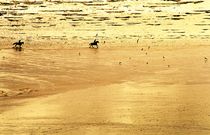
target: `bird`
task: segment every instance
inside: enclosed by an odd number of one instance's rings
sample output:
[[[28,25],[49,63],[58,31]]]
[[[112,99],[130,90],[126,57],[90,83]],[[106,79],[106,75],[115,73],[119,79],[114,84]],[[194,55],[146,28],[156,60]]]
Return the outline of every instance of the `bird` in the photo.
[[[207,59],[209,58],[205,57],[204,58],[205,63],[209,60]]]
[[[137,39],[137,44],[139,41],[139,39]]]
[[[165,61],[165,56],[161,57],[163,58],[163,61]]]
[[[123,64],[121,63],[123,62],[119,62],[119,65]]]

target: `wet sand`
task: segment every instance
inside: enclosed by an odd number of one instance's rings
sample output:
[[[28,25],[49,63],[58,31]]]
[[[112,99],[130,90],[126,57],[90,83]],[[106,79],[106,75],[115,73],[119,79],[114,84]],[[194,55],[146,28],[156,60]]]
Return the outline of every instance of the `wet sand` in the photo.
[[[199,135],[210,134],[210,113],[209,90],[210,78],[209,74],[210,67],[209,62],[204,62],[204,56],[210,58],[209,52],[210,47],[206,46],[185,46],[180,47],[170,46],[153,46],[148,50],[147,46],[120,48],[110,48],[102,47],[99,49],[79,48],[61,49],[59,51],[51,49],[26,49],[20,52],[17,52],[11,49],[2,49],[1,54],[7,54],[4,59],[1,59],[1,90],[5,89],[23,94],[16,94],[8,93],[8,97],[1,97],[0,104],[1,111],[0,120],[0,134],[139,134],[184,135],[188,134],[195,135]],[[24,90],[32,92],[22,92]]]

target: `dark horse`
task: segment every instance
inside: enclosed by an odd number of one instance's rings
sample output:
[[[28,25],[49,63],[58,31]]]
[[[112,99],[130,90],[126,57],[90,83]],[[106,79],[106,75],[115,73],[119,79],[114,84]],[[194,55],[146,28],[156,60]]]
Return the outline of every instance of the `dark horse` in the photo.
[[[93,42],[89,44],[91,46],[88,48],[94,48],[95,45],[97,49],[98,47],[98,43],[100,42],[95,39],[94,42]]]
[[[20,40],[17,42],[13,43],[14,47],[13,48],[17,49],[18,48],[22,48],[22,45],[25,43]]]

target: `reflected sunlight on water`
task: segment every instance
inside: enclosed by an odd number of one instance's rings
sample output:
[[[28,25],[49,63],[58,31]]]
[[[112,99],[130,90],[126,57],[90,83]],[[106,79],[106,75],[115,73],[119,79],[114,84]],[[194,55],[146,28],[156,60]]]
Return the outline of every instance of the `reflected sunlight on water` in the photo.
[[[138,38],[141,41],[157,44],[163,44],[166,42],[174,41],[178,44],[186,44],[190,42],[192,44],[208,44],[210,32],[209,28],[210,24],[209,22],[210,16],[210,1],[182,0],[178,2],[172,1],[155,0],[125,1],[108,2],[106,1],[102,2],[84,1],[75,2],[71,1],[43,1],[40,3],[33,3],[29,4],[16,0],[16,4],[13,2],[1,2],[0,19],[1,24],[0,27],[1,31],[0,35],[2,40],[10,41],[20,38],[26,40],[29,45],[36,41],[56,41],[64,44],[68,44],[68,42],[76,41],[82,45],[80,42],[86,42],[92,40],[97,33],[98,33],[100,40],[108,40],[119,43],[123,40],[127,39],[131,43],[135,43]]]

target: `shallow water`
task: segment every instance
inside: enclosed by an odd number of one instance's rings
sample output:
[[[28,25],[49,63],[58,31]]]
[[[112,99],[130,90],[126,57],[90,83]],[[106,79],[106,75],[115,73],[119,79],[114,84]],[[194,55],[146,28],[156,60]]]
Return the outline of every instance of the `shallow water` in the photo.
[[[47,41],[56,42],[64,44],[75,42],[81,46],[97,37],[101,41],[111,42],[113,46],[122,42],[121,41],[125,40],[131,45],[139,39],[139,42],[154,44],[185,44],[190,42],[191,45],[196,44],[208,44],[210,36],[209,24],[210,14],[210,1],[186,0],[181,0],[180,2],[157,0],[126,1],[108,2],[107,1],[101,2],[97,2],[79,1],[75,2],[67,1],[63,1],[56,2],[52,0],[52,2],[40,1],[44,3],[35,3],[27,4],[17,0],[17,3],[9,2],[11,4],[1,4],[0,28],[1,32],[0,34],[1,40],[4,40],[10,43],[19,39],[23,39],[29,44],[34,44],[34,42],[43,41]]]
[[[112,83],[119,82],[124,78],[129,77],[122,74],[125,70],[128,74],[131,73],[130,77],[136,71],[132,70],[128,70],[124,67],[119,65],[119,61],[123,61],[124,66],[129,64],[129,57],[132,57],[132,55],[126,53],[130,50],[104,49],[106,50],[100,49],[99,50],[95,49],[84,48],[78,49],[60,49],[26,49],[22,51],[18,51],[11,49],[2,49],[1,51],[2,57],[0,65],[1,65],[1,76],[0,81],[3,86],[1,87],[8,90],[19,92],[23,89],[29,89],[42,92],[48,91],[56,92],[56,90],[61,89],[67,90],[71,89],[87,87]],[[134,50],[134,54],[138,54],[138,50]],[[102,72],[107,71],[107,74]],[[12,97],[15,93],[11,94]],[[149,71],[145,71],[146,74]],[[113,77],[110,79],[109,77]]]

